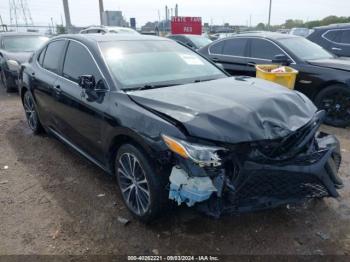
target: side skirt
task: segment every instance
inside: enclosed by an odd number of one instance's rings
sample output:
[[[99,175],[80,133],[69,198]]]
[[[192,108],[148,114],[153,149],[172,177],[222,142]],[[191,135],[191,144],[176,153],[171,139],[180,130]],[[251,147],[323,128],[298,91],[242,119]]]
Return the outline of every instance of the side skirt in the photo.
[[[48,131],[65,144],[69,146],[81,155],[94,164],[99,167],[109,175],[112,175],[112,173],[108,168],[91,156],[74,144],[67,139],[56,131],[51,128],[48,128]]]

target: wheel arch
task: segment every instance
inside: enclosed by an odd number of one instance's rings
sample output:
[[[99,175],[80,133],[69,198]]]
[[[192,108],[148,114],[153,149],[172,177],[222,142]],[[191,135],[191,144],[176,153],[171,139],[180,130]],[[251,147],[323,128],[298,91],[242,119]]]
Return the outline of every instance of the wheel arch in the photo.
[[[135,134],[131,133],[125,134],[127,133],[123,133],[114,136],[109,144],[107,155],[108,164],[109,170],[110,170],[112,174],[115,170],[115,158],[120,147],[125,144],[130,144],[136,147],[142,151],[147,156],[152,160],[153,160],[153,158],[148,156],[153,155],[154,152],[150,146],[145,143],[143,138]]]
[[[341,81],[335,80],[331,80],[323,83],[316,89],[312,95],[312,101],[315,101],[316,98],[320,92],[327,88],[331,86],[338,85],[343,86],[349,88],[350,88],[346,83]]]

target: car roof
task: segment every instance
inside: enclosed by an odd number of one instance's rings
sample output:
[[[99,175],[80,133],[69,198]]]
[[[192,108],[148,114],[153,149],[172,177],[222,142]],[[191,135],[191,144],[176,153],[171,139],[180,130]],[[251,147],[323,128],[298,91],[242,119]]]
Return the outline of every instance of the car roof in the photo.
[[[316,27],[313,29],[317,30],[330,29],[346,28],[350,28],[350,23],[344,23],[340,24],[334,24],[323,26]]]
[[[99,42],[103,42],[124,41],[148,41],[152,40],[165,41],[171,41],[167,39],[162,37],[146,35],[128,34],[65,34],[67,35],[62,35],[52,38],[55,39],[62,39],[66,38],[73,39],[83,42],[95,42],[95,43]]]
[[[289,38],[300,38],[300,36],[291,35],[287,34],[284,34],[272,32],[265,31],[267,32],[251,32],[241,33],[228,37],[229,38],[248,37],[255,37],[264,38],[272,40],[286,39]]]

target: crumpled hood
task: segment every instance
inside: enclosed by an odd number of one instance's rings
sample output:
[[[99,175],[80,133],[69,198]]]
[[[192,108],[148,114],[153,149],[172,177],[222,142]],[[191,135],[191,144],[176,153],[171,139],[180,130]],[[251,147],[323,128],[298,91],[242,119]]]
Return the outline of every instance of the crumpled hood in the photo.
[[[303,95],[267,81],[254,78],[237,78],[231,77],[212,81],[141,91],[136,91],[128,93],[133,100],[143,106],[157,111],[181,122],[185,127],[191,136],[223,142],[234,143],[280,138],[285,136],[305,125],[312,119],[317,110],[311,101]]]
[[[317,66],[343,70],[350,71],[350,59],[345,57],[340,57],[338,58],[325,59],[317,60],[312,60],[308,61],[309,64]]]
[[[34,52],[3,52],[7,60],[14,60],[20,63],[21,64],[27,62],[33,53]]]

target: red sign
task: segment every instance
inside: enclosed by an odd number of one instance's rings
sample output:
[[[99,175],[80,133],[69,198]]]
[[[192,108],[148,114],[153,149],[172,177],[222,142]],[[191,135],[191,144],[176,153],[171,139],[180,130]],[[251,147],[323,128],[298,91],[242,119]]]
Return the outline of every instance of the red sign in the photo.
[[[172,17],[171,24],[171,30],[172,34],[190,34],[201,35],[202,33],[202,22],[201,17],[181,17],[177,16],[179,17]]]

